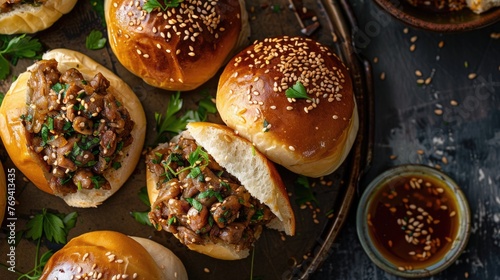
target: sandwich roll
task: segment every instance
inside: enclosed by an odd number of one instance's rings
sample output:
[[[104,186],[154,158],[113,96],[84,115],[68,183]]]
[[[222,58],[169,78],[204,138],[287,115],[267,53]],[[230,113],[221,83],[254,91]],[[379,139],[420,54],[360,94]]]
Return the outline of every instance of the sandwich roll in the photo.
[[[170,250],[151,240],[138,237],[131,237],[115,231],[93,231],[71,239],[63,248],[59,250],[50,258],[45,266],[40,280],[65,279],[135,279],[188,280],[186,269],[179,258]]]
[[[76,0],[7,0],[0,0],[0,34],[9,34],[34,33],[46,29],[54,24],[61,16],[70,12],[78,1]]]
[[[273,164],[253,147],[250,143],[225,126],[211,123],[197,122],[188,124],[187,129],[181,136],[169,143],[161,144],[147,155],[147,185],[152,207],[148,217],[158,230],[164,230],[171,233],[190,249],[218,259],[231,260],[246,258],[249,254],[249,250],[260,235],[264,226],[284,232],[289,235],[295,235],[295,219],[285,187]]]
[[[109,70],[83,54],[65,49],[56,49],[44,54],[42,60],[36,63],[18,77],[7,93],[0,108],[0,135],[7,151],[16,167],[32,182],[42,190],[60,197],[65,200],[68,205],[76,207],[96,207],[113,194],[121,187],[132,173],[139,160],[144,142],[146,121],[143,107],[134,93],[127,84]]]
[[[273,161],[296,173],[311,177],[320,177],[334,172],[342,163],[350,151],[358,131],[358,113],[351,78],[347,68],[338,57],[328,48],[309,38],[283,36],[274,38],[267,38],[256,42],[239,53],[227,64],[221,75],[218,86],[216,100],[217,109],[226,125],[254,144],[256,148]]]
[[[178,5],[170,3],[175,1],[157,1],[140,0],[132,2],[125,0],[105,0],[105,16],[108,30],[109,42],[114,53],[122,65],[131,72],[152,86],[173,91],[185,91],[195,89],[213,77],[222,66],[227,61],[234,50],[241,48],[247,43],[250,31],[244,0],[222,0],[206,1],[190,0],[178,1]],[[151,7],[156,2],[161,6]]]

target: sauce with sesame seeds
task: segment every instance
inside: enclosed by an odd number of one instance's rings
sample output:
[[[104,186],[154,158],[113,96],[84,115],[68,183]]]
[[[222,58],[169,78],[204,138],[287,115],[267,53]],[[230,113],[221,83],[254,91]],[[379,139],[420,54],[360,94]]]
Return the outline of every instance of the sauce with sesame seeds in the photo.
[[[396,265],[400,271],[424,268],[437,262],[451,249],[452,242],[455,238],[459,229],[459,218],[457,214],[457,203],[451,190],[439,179],[422,174],[417,176],[413,175],[404,175],[395,177],[385,182],[374,196],[368,210],[367,219],[369,233],[374,244],[384,257]]]

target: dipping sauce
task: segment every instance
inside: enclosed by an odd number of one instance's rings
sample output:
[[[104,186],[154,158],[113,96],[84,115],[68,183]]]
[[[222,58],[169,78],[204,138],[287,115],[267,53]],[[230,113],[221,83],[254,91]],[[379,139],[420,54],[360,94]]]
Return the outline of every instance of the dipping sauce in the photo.
[[[377,192],[373,194],[366,217],[370,236],[375,246],[385,258],[397,266],[399,271],[404,271],[425,268],[441,260],[450,250],[459,230],[459,215],[457,209],[457,203],[453,191],[439,178],[422,174],[405,174],[400,176],[396,176],[382,183]]]

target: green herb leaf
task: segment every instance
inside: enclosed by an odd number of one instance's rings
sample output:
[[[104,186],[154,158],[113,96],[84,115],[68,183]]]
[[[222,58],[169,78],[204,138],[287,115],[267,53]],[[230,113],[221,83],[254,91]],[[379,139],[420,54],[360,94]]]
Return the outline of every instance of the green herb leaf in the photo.
[[[160,1],[156,0],[147,0],[147,2],[145,2],[142,8],[144,10],[148,12],[149,13],[153,11],[154,9],[158,8],[164,11],[168,8],[171,7],[178,7],[178,5],[184,0],[164,0],[163,3],[165,5],[160,4]]]
[[[299,81],[297,81],[295,85],[294,85],[290,88],[288,88],[285,92],[286,97],[291,98],[295,98],[312,99],[308,96],[307,91],[303,84]]]
[[[313,202],[317,204],[319,204],[319,203],[314,195],[310,186],[308,178],[305,176],[299,176],[296,180],[294,186],[294,192],[297,197],[294,201],[300,206],[307,203],[308,202]]]
[[[170,137],[177,135],[185,129],[188,122],[197,121],[205,121],[208,117],[208,113],[216,113],[216,106],[208,92],[203,93],[203,98],[198,103],[198,110],[188,110],[183,115],[179,116],[181,110],[183,105],[183,101],[180,97],[180,92],[177,92],[171,96],[164,115],[155,112],[155,117],[157,134],[157,138],[154,144],[162,143],[168,141]]]
[[[92,30],[88,36],[86,38],[86,48],[92,50],[96,50],[100,49],[104,47],[106,43],[106,38],[104,38],[102,32],[98,30]]]
[[[219,202],[223,202],[224,199],[223,199],[222,195],[218,192],[212,189],[209,189],[205,191],[198,194],[197,198],[200,199],[215,197],[216,197]]]
[[[102,23],[102,26],[105,27],[106,25],[105,17],[104,6],[104,0],[92,0],[90,1],[91,3],[92,9],[97,13]]]
[[[139,198],[146,206],[151,207],[150,201],[148,196],[147,187],[142,187],[139,192],[138,194]]]
[[[44,216],[46,211],[45,209],[44,209],[42,214],[38,214],[33,217],[33,218],[29,220],[26,226],[27,228],[26,232],[26,236],[27,238],[31,238],[33,240],[37,240],[41,238],[43,233]]]
[[[52,241],[60,244],[64,244],[66,241],[66,236],[65,227],[63,222],[61,218],[54,214],[50,213],[47,212],[45,216],[43,227],[44,227],[44,233],[46,237],[49,241]]]
[[[112,169],[119,170],[117,169],[121,168],[121,163],[119,162],[113,162],[112,167],[114,168]]]
[[[203,206],[199,201],[194,198],[186,198],[186,201],[199,212],[201,212],[203,207]]]
[[[38,39],[34,39],[26,34],[22,34],[22,35],[14,37],[7,35],[0,35],[0,80],[5,79],[10,73],[10,64],[16,65],[19,58],[38,58],[41,51],[42,50],[42,46]]]
[[[0,105],[1,105],[5,96],[6,95],[2,92],[0,92]]]
[[[175,216],[173,216],[167,220],[167,225],[170,226],[171,224],[176,222],[177,220]]]
[[[148,217],[149,211],[133,211],[129,213],[131,214],[131,216],[138,222],[144,225],[151,226],[152,226],[152,224]]]

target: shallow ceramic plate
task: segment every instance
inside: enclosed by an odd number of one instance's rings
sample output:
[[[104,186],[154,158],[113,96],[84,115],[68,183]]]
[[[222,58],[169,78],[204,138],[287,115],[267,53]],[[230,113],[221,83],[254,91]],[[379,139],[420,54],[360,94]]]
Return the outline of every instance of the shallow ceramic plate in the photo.
[[[476,14],[467,8],[462,9],[461,11],[444,13],[438,13],[413,7],[404,0],[396,1],[392,0],[374,0],[376,3],[394,17],[411,26],[428,30],[439,32],[457,32],[473,30],[484,27],[499,21],[500,19],[500,8],[494,8],[481,14]]]

